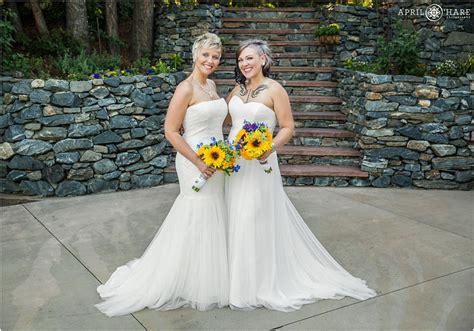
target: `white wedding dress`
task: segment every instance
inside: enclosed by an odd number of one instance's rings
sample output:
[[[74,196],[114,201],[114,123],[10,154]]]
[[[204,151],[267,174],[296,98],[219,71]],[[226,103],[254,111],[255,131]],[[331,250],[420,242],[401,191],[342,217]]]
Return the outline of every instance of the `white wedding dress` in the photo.
[[[104,301],[95,306],[107,316],[116,316],[131,313],[147,307],[151,309],[166,310],[187,306],[200,310],[205,310],[228,305],[228,265],[226,239],[226,210],[224,202],[224,173],[216,172],[199,192],[192,191],[193,182],[201,173],[191,162],[178,153],[176,157],[176,168],[179,180],[180,192],[169,213],[149,246],[140,258],[133,260],[118,268],[104,285],[100,285],[97,290]],[[185,130],[184,139],[196,151],[199,143],[210,144],[210,138],[222,139],[222,125],[227,113],[227,104],[223,98],[192,105],[187,109],[183,124]]]
[[[229,305],[234,309],[248,310],[263,306],[272,309],[286,312],[298,309],[304,304],[311,303],[321,299],[339,299],[348,296],[361,300],[367,299],[377,295],[375,291],[367,287],[366,282],[349,274],[338,262],[334,260],[309,229],[287,196],[283,189],[276,153],[272,153],[268,159],[273,171],[267,175],[257,160],[248,161],[241,158],[238,163],[241,167],[239,173],[226,178],[226,201],[229,220],[229,268],[230,284]],[[277,122],[275,112],[262,103],[254,102],[245,103],[235,95],[229,102],[229,111],[232,118],[232,127],[228,137],[231,142],[242,127],[244,120],[252,122],[265,122],[273,133]]]

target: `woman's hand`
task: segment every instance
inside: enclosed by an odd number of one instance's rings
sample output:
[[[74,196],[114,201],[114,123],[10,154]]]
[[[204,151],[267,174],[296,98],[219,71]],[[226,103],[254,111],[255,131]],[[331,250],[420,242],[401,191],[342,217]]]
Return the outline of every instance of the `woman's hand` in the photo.
[[[270,156],[273,151],[274,150],[270,150],[268,151],[263,154],[258,158],[256,159],[261,163],[267,162],[266,161],[269,156]]]
[[[207,179],[211,177],[214,173],[216,170],[215,168],[207,166],[203,161],[199,160],[197,166],[202,175]]]

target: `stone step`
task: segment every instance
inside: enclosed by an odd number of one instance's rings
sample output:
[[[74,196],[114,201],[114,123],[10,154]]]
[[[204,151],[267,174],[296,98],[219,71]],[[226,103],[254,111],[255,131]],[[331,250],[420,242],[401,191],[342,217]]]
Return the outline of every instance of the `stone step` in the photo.
[[[338,177],[361,178],[368,178],[369,174],[366,172],[360,170],[359,167],[353,166],[325,165],[301,165],[281,164],[279,166],[281,175],[285,177]],[[165,176],[166,178],[166,174],[176,174],[176,169],[174,163],[168,167],[164,169]]]
[[[290,102],[293,103],[306,103],[315,104],[313,103],[322,104],[341,104],[342,100],[338,97],[334,96],[290,96]]]
[[[222,28],[217,31],[220,36],[228,34],[235,36],[254,35],[258,35],[260,39],[262,36],[271,35],[284,35],[284,36],[296,34],[299,35],[305,34],[314,35],[314,29],[256,29],[238,29]]]
[[[325,128],[295,128],[293,137],[297,138],[300,137],[308,137],[331,138],[354,138],[354,133],[350,131],[341,129]],[[223,133],[228,134],[230,130],[230,127],[223,127]],[[279,130],[277,126],[274,131],[275,135]]]
[[[293,114],[293,118],[299,120],[324,120],[343,121],[343,122],[347,120],[347,116],[339,112],[325,111],[311,111],[303,112],[295,111],[291,114]]]
[[[322,165],[280,165],[280,171],[283,176],[290,177],[319,177],[323,176],[334,177],[349,177],[368,178],[368,173],[360,170],[358,167],[350,166]]]
[[[320,40],[311,40],[307,41],[303,40],[295,40],[293,41],[269,41],[268,43],[270,47],[283,46],[290,46],[294,47],[299,46],[318,46],[323,45],[318,41]],[[226,41],[224,46],[238,46],[241,40],[237,40],[233,39],[233,40]]]
[[[336,68],[334,67],[309,67],[311,66],[304,67],[296,66],[292,67],[276,66],[271,68],[271,72],[276,73],[299,73],[297,72],[306,73],[330,73],[334,72]],[[222,66],[218,67],[217,72],[229,72],[234,73],[234,66]]]
[[[332,81],[318,81],[294,80],[290,81],[284,80],[280,80],[279,82],[282,86],[287,87],[314,87],[335,88],[338,86],[338,82]],[[234,79],[215,79],[216,86],[229,86],[234,87],[236,83]]]
[[[314,8],[306,7],[286,7],[270,8],[248,7],[224,7],[224,15],[229,12],[255,12],[259,13],[266,12],[310,12],[314,13],[315,9]]]
[[[360,151],[352,148],[342,147],[327,147],[307,146],[303,146],[285,145],[277,149],[278,156],[285,155],[293,155],[316,156],[335,156],[356,157],[360,157]]]
[[[330,53],[312,52],[308,53],[304,52],[299,52],[293,53],[286,52],[282,53],[273,53],[272,56],[273,59],[322,59],[320,58],[329,59],[333,59],[334,57],[334,53]],[[225,59],[231,59],[235,60],[235,53],[229,52],[225,53],[223,57]]]
[[[222,17],[222,21],[224,24],[229,22],[232,23],[236,22],[237,23],[243,22],[248,23],[275,23],[279,24],[284,23],[294,23],[299,24],[308,23],[319,24],[319,21],[313,18],[289,18],[273,17],[269,18],[261,17]]]

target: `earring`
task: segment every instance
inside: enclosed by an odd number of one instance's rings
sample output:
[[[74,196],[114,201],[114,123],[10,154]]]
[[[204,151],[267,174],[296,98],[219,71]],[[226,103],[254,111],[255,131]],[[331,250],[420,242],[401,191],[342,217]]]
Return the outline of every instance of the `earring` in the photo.
[[[265,66],[265,62],[263,62],[262,66]]]

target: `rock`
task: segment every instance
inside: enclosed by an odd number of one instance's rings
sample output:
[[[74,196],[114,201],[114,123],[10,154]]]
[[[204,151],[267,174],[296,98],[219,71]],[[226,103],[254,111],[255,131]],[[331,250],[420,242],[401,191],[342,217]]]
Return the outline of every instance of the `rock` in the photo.
[[[64,179],[65,175],[64,170],[62,166],[58,164],[55,164],[54,166],[48,167],[43,168],[42,173],[42,177],[48,181],[50,183],[58,183]]]
[[[162,120],[165,118],[161,115],[152,115],[143,120],[140,124],[141,127],[151,130],[157,130],[161,128],[162,128]]]
[[[71,81],[70,84],[70,88],[71,92],[79,92],[77,93],[87,92],[91,90],[92,88],[92,82],[90,81]]]
[[[38,140],[29,139],[25,139],[15,144],[13,148],[16,154],[24,155],[28,156],[37,155],[43,154],[51,150],[53,147],[52,145],[46,142]]]
[[[51,92],[46,91],[42,90],[34,90],[30,95],[30,100],[32,103],[47,104],[51,101],[50,100]]]
[[[361,132],[364,135],[372,137],[392,136],[394,135],[393,129],[388,129],[390,128],[383,129],[371,130],[364,127]]]
[[[56,92],[58,93],[54,93],[51,99],[51,102],[55,105],[66,107],[77,107],[80,105],[81,101],[79,97],[73,93],[71,92]]]
[[[458,139],[463,138],[463,132],[462,127],[456,126],[452,126],[449,130],[449,138],[452,139]]]
[[[418,85],[415,89],[415,96],[419,98],[433,99],[437,99],[439,96],[439,89],[433,86],[425,85]]]
[[[412,106],[416,105],[417,101],[417,98],[410,96],[403,95],[401,96],[385,96],[386,99],[393,103],[397,103],[401,105],[408,106]]]
[[[458,78],[452,77],[443,76],[439,76],[437,79],[437,84],[438,86],[451,89],[451,88],[455,88],[459,87],[463,85],[462,81]]]
[[[103,109],[96,112],[96,118],[99,119],[104,120],[108,120],[109,118],[108,114],[106,110]]]
[[[406,176],[394,175],[392,178],[392,183],[398,186],[404,187],[408,187],[412,185],[412,180],[411,178]]]
[[[52,186],[48,183],[45,181],[28,181],[24,180],[20,183],[20,187],[23,193],[27,195],[51,196],[54,195],[54,190]]]
[[[163,176],[161,175],[146,174],[146,175],[139,176],[133,175],[131,178],[131,182],[133,187],[137,187],[139,188],[155,186],[159,185],[163,180]]]
[[[55,92],[65,91],[69,90],[69,84],[67,81],[54,79],[48,79],[45,84],[45,89],[50,91]]]
[[[14,142],[22,140],[26,138],[25,133],[25,132],[22,125],[10,125],[5,132],[5,139],[9,142]]]
[[[11,170],[6,177],[7,180],[11,181],[18,182],[25,178],[26,178],[27,174],[26,172],[17,170]]]
[[[56,162],[60,163],[69,164],[73,164],[79,161],[80,157],[80,156],[79,152],[66,152],[64,153],[57,153],[56,156]]]
[[[112,129],[116,129],[131,128],[137,126],[137,121],[133,118],[129,116],[120,115],[116,115],[110,119],[110,125]]]
[[[419,151],[425,151],[430,145],[431,144],[427,141],[419,140],[410,140],[409,142],[408,140],[407,148]]]
[[[30,156],[23,156],[15,155],[12,160],[8,163],[8,168],[12,169],[27,170],[41,170],[44,166],[44,164],[40,161],[34,159]]]
[[[123,151],[123,150],[134,149],[140,148],[145,146],[145,142],[141,140],[134,139],[125,141],[124,142],[117,145],[118,150]]]
[[[117,180],[106,180],[96,178],[89,180],[87,183],[87,190],[89,194],[91,194],[101,192],[106,192],[117,191],[119,186],[119,181]]]
[[[471,123],[472,119],[472,115],[468,114],[462,114],[464,115],[459,115],[455,117],[455,123],[459,125],[467,125]]]
[[[22,109],[20,113],[20,117],[23,119],[27,120],[32,119],[37,119],[41,117],[42,117],[43,114],[42,113],[41,106],[37,104],[34,104],[30,106],[30,107]]]
[[[0,145],[0,159],[2,160],[6,160],[12,157],[15,153],[10,143],[6,142],[5,142],[1,144]]]
[[[44,125],[51,126],[56,126],[70,124],[75,122],[75,118],[73,114],[61,114],[59,115],[50,116],[46,117],[43,117],[37,120],[39,122]]]
[[[37,131],[41,129],[41,124],[39,123],[26,123],[24,127],[26,130]]]
[[[71,181],[67,180],[62,182],[58,185],[58,186],[56,190],[56,195],[60,197],[69,196],[73,196],[82,195],[86,194],[87,190],[85,186],[79,182],[77,181]]]
[[[156,145],[151,146],[147,147],[144,148],[139,151],[144,161],[146,162],[152,159],[157,156],[163,152],[166,146],[166,141],[162,141],[162,142]]]
[[[372,158],[387,158],[400,157],[404,159],[414,160],[418,160],[419,157],[419,153],[412,150],[406,148],[396,147],[386,147],[384,148],[374,149],[366,151],[366,156]]]
[[[91,90],[90,93],[92,95],[98,99],[103,99],[106,97],[110,94],[110,91],[106,88],[102,86],[100,86]]]
[[[31,85],[31,81],[27,80],[23,80],[14,84],[11,91],[14,94],[30,94],[32,91]]]
[[[36,79],[31,82],[31,87],[35,89],[38,88],[43,88],[45,85],[45,81],[41,79]]]
[[[132,164],[138,162],[138,161],[140,158],[140,154],[136,152],[126,152],[122,153],[119,153],[117,156],[115,163],[119,166],[123,166]]]
[[[375,101],[368,100],[365,104],[365,109],[368,111],[393,111],[397,109],[398,105],[398,103],[389,103],[381,101]]]
[[[441,169],[445,170],[456,169],[468,169],[468,168],[473,166],[474,164],[474,158],[470,157],[448,156],[450,157],[434,158],[432,161],[432,167],[435,169]]]
[[[129,96],[133,89],[134,89],[134,85],[132,84],[122,84],[122,85],[110,89],[110,90],[114,95],[121,96]]]
[[[113,76],[111,77],[106,78],[103,80],[105,84],[113,87],[117,87],[119,86],[121,82],[119,77]]]
[[[390,75],[371,75],[370,78],[370,83],[373,84],[377,84],[390,83],[392,80],[392,76]]]
[[[147,132],[147,130],[142,128],[133,128],[131,131],[131,137],[134,138],[141,138],[146,136]]]
[[[43,107],[43,116],[50,116],[63,114],[63,108],[56,107],[49,105],[47,105]]]
[[[110,180],[115,179],[120,177],[122,173],[120,172],[122,171],[116,170],[118,171],[114,171],[103,175],[103,179],[106,180]]]
[[[71,151],[71,150],[86,149],[92,148],[93,144],[91,140],[89,139],[75,139],[67,138],[56,143],[53,148],[56,153]]]
[[[383,176],[378,177],[374,180],[372,182],[372,186],[381,188],[388,187],[390,184],[390,177],[388,176],[383,175]]]
[[[294,185],[300,186],[305,185],[313,185],[313,178],[311,177],[300,177],[296,178]]]
[[[77,137],[84,137],[93,135],[94,136],[98,135],[102,130],[102,126],[99,124],[90,125],[78,124],[71,124],[68,130],[68,136],[76,138]]]
[[[40,131],[35,134],[34,138],[39,139],[46,140],[50,140],[57,141],[66,138],[67,134],[67,129],[62,127],[43,127]]]
[[[71,169],[69,172],[67,178],[71,180],[77,180],[82,181],[90,179],[94,177],[94,173],[91,167],[85,167],[87,168]]]
[[[423,132],[424,131],[431,133],[443,133],[449,130],[448,129],[445,125],[444,125],[440,123],[424,123],[419,126]]]
[[[424,140],[426,140],[435,143],[446,144],[449,142],[447,137],[443,136],[445,135],[440,134],[424,133],[421,138]]]
[[[158,168],[165,168],[168,164],[168,156],[164,155],[160,155],[151,160],[149,163],[150,164]]]
[[[99,174],[103,174],[111,172],[117,169],[117,167],[114,162],[109,159],[103,159],[99,161],[98,161],[93,164],[94,171]]]
[[[433,144],[432,143],[431,148],[436,156],[447,156],[456,154],[456,147],[451,145],[441,144]]]
[[[0,129],[6,128],[11,125],[13,124],[12,116],[11,115],[7,113],[8,114],[0,115]]]
[[[404,169],[408,171],[413,172],[420,171],[421,169],[421,168],[420,164],[405,164]]]
[[[150,167],[138,170],[134,172],[135,173],[133,174],[138,176],[152,172],[155,168],[152,166],[150,166]]]
[[[123,141],[122,137],[121,137],[117,134],[111,131],[105,131],[93,138],[94,144],[102,145],[109,144],[119,143]]]
[[[153,104],[153,100],[151,96],[143,93],[139,90],[134,90],[131,95],[130,97],[134,103],[135,106],[140,107],[147,108],[152,106]]]
[[[445,47],[457,45],[461,46],[474,45],[474,34],[472,33],[455,31],[448,34],[448,38],[444,41],[443,46]]]
[[[429,189],[455,189],[459,187],[459,184],[451,181],[441,180],[425,180],[421,179],[423,180],[416,180],[413,182],[414,186]]]
[[[82,155],[80,159],[81,162],[95,162],[100,160],[101,158],[102,160],[102,154],[95,152],[91,150],[86,150]]]
[[[456,176],[456,180],[457,182],[461,182],[463,183],[471,181],[473,178],[473,171],[471,170],[467,170],[469,171],[456,171],[455,176]]]

